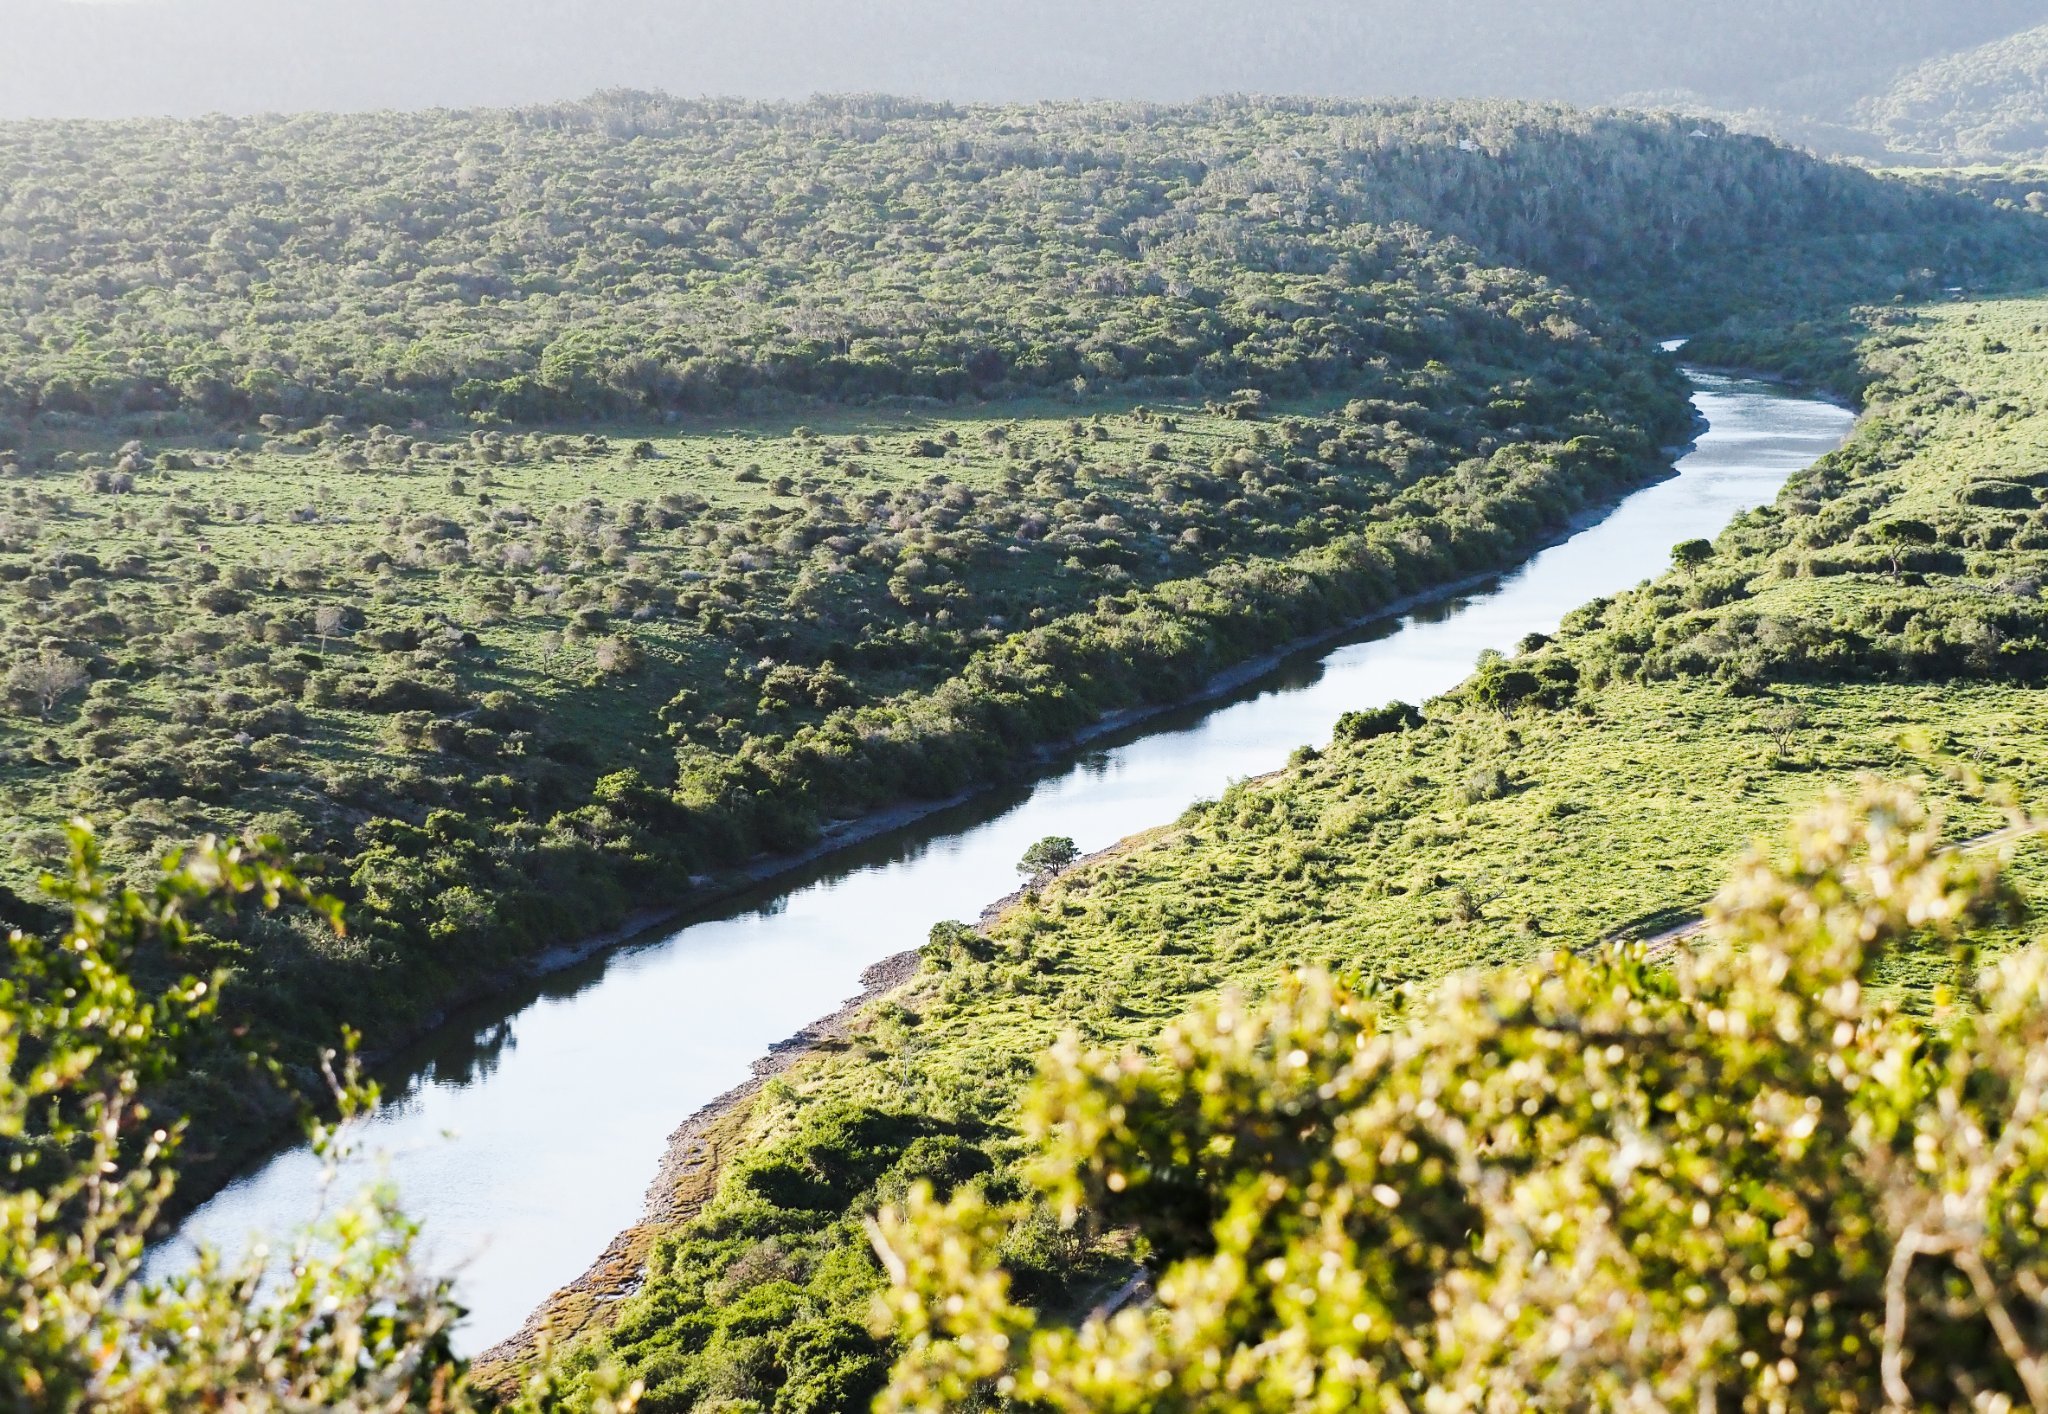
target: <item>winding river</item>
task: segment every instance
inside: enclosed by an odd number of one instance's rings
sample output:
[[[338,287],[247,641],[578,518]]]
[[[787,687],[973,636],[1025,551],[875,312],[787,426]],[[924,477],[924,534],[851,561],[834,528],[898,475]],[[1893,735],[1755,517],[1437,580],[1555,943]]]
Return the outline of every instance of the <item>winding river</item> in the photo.
[[[936,920],[971,917],[1016,885],[1015,863],[1029,843],[1049,834],[1071,835],[1086,852],[1175,817],[1191,802],[1281,764],[1296,745],[1324,742],[1341,713],[1398,699],[1418,703],[1462,681],[1483,649],[1509,649],[1526,634],[1553,630],[1568,610],[1659,573],[1677,541],[1716,534],[1737,513],[1770,500],[1786,478],[1840,444],[1853,419],[1846,410],[1753,383],[1695,371],[1695,402],[1709,426],[1672,478],[1632,495],[1603,519],[1491,585],[1295,658],[1237,693],[1098,741],[1033,784],[923,819],[895,835],[851,848],[669,932],[613,951],[497,1003],[492,1014],[458,1018],[394,1069],[405,1078],[370,1124],[364,1172],[342,1175],[353,1186],[381,1168],[424,1226],[428,1260],[458,1273],[459,1296],[470,1309],[459,1343],[473,1353],[517,1330],[529,1310],[583,1271],[615,1234],[636,1221],[667,1135],[682,1119],[747,1078],[755,1057],[858,992],[863,970],[918,943]],[[228,1248],[300,1226],[313,1210],[321,1166],[306,1149],[288,1150],[220,1192],[157,1253],[157,1263],[181,1261],[195,1239]]]

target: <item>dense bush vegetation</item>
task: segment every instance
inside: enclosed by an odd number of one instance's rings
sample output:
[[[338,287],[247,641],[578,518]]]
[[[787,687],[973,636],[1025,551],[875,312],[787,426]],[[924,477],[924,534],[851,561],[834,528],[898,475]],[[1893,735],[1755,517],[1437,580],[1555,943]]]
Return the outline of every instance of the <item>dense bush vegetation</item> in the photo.
[[[1884,91],[1858,104],[1855,116],[1859,124],[1877,133],[1895,151],[1964,162],[2042,157],[2048,148],[2048,27],[2030,29],[1959,53],[1927,61],[1901,76]]]
[[[1620,298],[1648,325],[1694,328],[1737,302],[1831,304],[1989,278],[2048,234],[2006,214],[1893,184],[1687,120],[1626,118],[1508,104],[1354,105],[1246,101],[1176,108],[1077,106],[960,110],[862,98],[788,107],[691,103],[623,93],[575,105],[504,112],[0,126],[0,417],[157,414],[208,419],[342,415],[366,424],[454,414],[533,421],[744,407],[764,396],[989,398],[1071,386],[1259,387],[1281,394],[1338,386],[1372,359],[1420,354],[1435,327],[1382,289],[1407,282],[1401,223],[1473,241],[1485,261],[1522,266]]]
[[[1883,319],[1866,349],[1874,421],[1840,453],[1798,478],[1776,505],[1741,518],[1689,572],[1614,605],[1591,605],[1573,618],[1572,658],[1582,674],[1638,678],[1711,678],[1739,694],[1764,693],[1777,683],[1881,680],[2039,683],[2048,678],[2048,607],[2040,593],[2048,572],[2048,481],[2021,453],[2039,413],[2024,383],[1997,369],[2027,366],[2037,341],[2029,304],[1939,319]],[[1962,459],[1945,478],[1930,479],[1923,468],[1930,445],[1958,417],[1984,429],[2000,452]],[[1931,341],[1945,356],[1927,356]]]
[[[1232,994],[1123,1055],[1062,1046],[1025,1100],[1025,1130],[1043,1148],[1027,1198],[996,1204],[954,1175],[922,1182],[872,1230],[906,1347],[881,1410],[989,1407],[1099,1411],[1481,1408],[2003,1409],[2048,1399],[2048,1215],[2040,1198],[2048,1152],[2048,950],[2008,958],[1958,998],[1938,1035],[1873,997],[1873,962],[1885,947],[1923,936],[1958,947],[2004,902],[1995,861],[1944,851],[1941,826],[1910,793],[1872,783],[1804,818],[1779,848],[1746,864],[1715,905],[1715,944],[1654,969],[1635,950],[1573,956],[1374,999],[1306,973],[1262,1006]],[[1004,1245],[1044,1207],[1133,1236],[1158,1298],[1072,1328],[1013,1299]]]
[[[354,919],[345,938],[298,914],[245,913],[189,940],[184,964],[138,934],[142,975],[217,969],[223,1019],[158,1082],[159,1113],[192,1116],[213,1175],[264,1141],[289,1102],[250,1086],[245,1038],[316,1094],[313,1046],[350,1021],[387,1043],[564,943],[900,800],[938,801],[1009,775],[1110,711],[1175,702],[1221,669],[1522,556],[1581,513],[1656,475],[1691,425],[1679,374],[1612,310],[1663,328],[1716,320],[1733,348],[1809,306],[1836,368],[1842,306],[2037,272],[2048,229],[2022,210],[1875,179],[1695,124],[1520,107],[1239,103],[960,111],[870,99],[778,108],[618,96],[525,112],[0,128],[0,802],[13,822],[0,915],[45,924],[31,879],[70,849],[61,823],[81,809],[106,821],[109,862],[146,883],[165,850],[247,818],[283,837]],[[1020,1195],[1010,1108],[1032,1052],[1068,1020],[1129,1040],[1201,989],[1304,948],[1347,959],[1375,928],[1397,929],[1418,975],[1499,945],[1500,888],[1438,868],[1458,837],[1433,817],[1531,809],[1519,745],[1626,701],[1669,753],[1691,693],[1795,697],[1814,680],[2037,682],[2037,487],[1994,437],[1963,483],[1929,473],[1926,448],[2030,425],[2032,394],[1960,361],[2033,347],[2025,316],[1937,326],[1897,314],[1864,365],[1888,416],[1855,450],[1654,588],[1587,613],[1558,641],[1488,668],[1448,708],[1361,715],[1287,787],[1238,790],[1183,825],[1226,854],[1164,902],[1134,887],[1088,912],[1092,874],[1064,875],[993,940],[941,929],[922,982],[965,1017],[966,989],[1022,1011],[929,1071],[876,1085],[865,1071],[736,1166],[711,1216],[672,1240],[617,1339],[663,1408],[710,1396],[832,1408],[879,1386],[888,1352],[864,1324],[875,1275],[850,1217],[931,1178]],[[1046,1220],[1022,1228],[1005,1260],[1053,1307],[1122,1261]],[[1060,933],[1070,908],[1118,951],[1136,926],[1158,950],[1144,983],[1074,994]],[[1370,851],[1384,916],[1365,921],[1330,891]],[[1614,896],[1560,874],[1567,923],[1610,917]],[[1702,839],[1729,840],[1773,800],[1729,796]],[[1667,896],[1719,862],[1705,849],[1680,872],[1617,876]],[[911,1010],[880,1021],[880,1055],[917,1033]],[[1180,939],[1198,925],[1229,936],[1207,960]],[[1530,908],[1513,925],[1524,949],[1555,925]],[[1543,847],[1577,839],[1569,801]]]
[[[321,1064],[342,1122],[310,1124],[311,1145],[328,1166],[319,1193],[307,1193],[307,1229],[231,1265],[209,1250],[172,1275],[146,1273],[144,1249],[178,1183],[184,1128],[148,1108],[147,1092],[164,1074],[217,1047],[219,980],[181,972],[208,929],[243,913],[301,912],[312,926],[344,931],[338,903],[307,890],[279,839],[249,835],[231,845],[209,838],[169,862],[142,888],[126,887],[106,870],[91,827],[72,825],[66,868],[46,882],[68,921],[42,934],[9,929],[0,986],[0,1232],[0,1405],[41,1414],[99,1411],[158,1414],[201,1408],[260,1413],[322,1409],[352,1414],[461,1413],[478,1408],[448,1336],[461,1315],[446,1278],[429,1275],[414,1258],[418,1230],[384,1186],[359,1195],[326,1193],[351,1154],[352,1122],[379,1099],[349,1058],[325,1050]],[[578,1380],[581,1402],[602,1414],[630,1414],[638,1388],[603,1367]],[[561,1391],[545,1372],[487,1403],[507,1414],[536,1414],[559,1406]]]
[[[1594,608],[1425,709],[1352,714],[1330,744],[1278,779],[1242,785],[1104,861],[1069,872],[980,934],[952,924],[933,931],[918,979],[874,1008],[848,1046],[814,1054],[755,1105],[747,1144],[702,1215],[656,1243],[647,1285],[610,1332],[571,1356],[563,1377],[604,1353],[643,1375],[655,1410],[725,1399],[773,1409],[853,1406],[882,1383],[893,1345],[862,1333],[880,1279],[860,1220],[922,1179],[1010,1211],[999,1255],[1017,1301],[1051,1317],[1079,1317],[1125,1284],[1137,1251],[1129,1225],[1069,1228],[1031,1182],[1020,1095],[1038,1057],[1067,1033],[1110,1051],[1150,1042],[1168,1020],[1232,985],[1256,997],[1285,968],[1322,967],[1371,995],[1620,937],[1646,937],[1691,915],[1751,839],[1834,782],[1871,769],[1896,775],[1945,766],[1928,789],[1948,802],[1951,836],[1983,834],[2002,819],[1960,783],[1990,772],[2036,799],[2048,784],[2048,671],[2023,644],[2048,559],[2020,539],[2031,510],[2000,505],[2036,462],[2040,421],[2030,402],[2048,358],[2042,304],[2022,301],[1934,310],[1876,328],[1868,344],[1871,415],[1849,446],[1654,585]],[[1860,986],[1911,1014],[1926,1014],[1960,975],[1947,946],[1904,940],[1867,958]],[[1941,544],[1878,540],[1874,526],[1892,518],[1926,520]],[[1182,1211],[1153,1190],[1155,1220],[1199,1233],[1211,1210]],[[1989,957],[2029,938],[2015,926],[1987,922],[1974,941]],[[1837,643],[1824,677],[1780,643]],[[1630,970],[1646,1005],[1667,1006],[1672,982]],[[1805,573],[1805,559],[1864,556],[1840,571]],[[2011,877],[2038,886],[2042,861],[2023,854]],[[1867,1349],[1843,1380],[1870,1389]],[[1456,992],[1427,1015],[1464,1016]]]
[[[254,815],[320,861],[318,881],[357,910],[348,943],[261,919],[212,944],[234,1017],[280,1043],[302,1081],[311,1038],[351,1021],[382,1043],[546,948],[617,922],[636,901],[678,902],[687,879],[812,843],[834,822],[904,798],[937,800],[1029,767],[1029,753],[1117,709],[1176,701],[1218,670],[1432,585],[1509,563],[1579,512],[1652,475],[1688,423],[1678,376],[1584,300],[1419,232],[1356,231],[1385,264],[1370,299],[1399,335],[1362,350],[1337,389],[1284,395],[1233,385],[1198,404],[1081,398],[1007,404],[1005,414],[833,409],[704,429],[448,430],[265,416],[246,434],[94,439],[52,412],[36,416],[0,487],[0,632],[9,651],[0,786],[23,827],[9,842],[15,913],[73,810],[107,819],[113,861],[143,870],[167,847]],[[268,1111],[224,1063],[187,1067],[170,1102],[205,1117],[210,1150],[227,1163],[265,1136]],[[1304,276],[1350,299],[1365,287]]]
[[[679,895],[679,881],[813,842],[836,821],[905,798],[940,799],[1007,774],[1108,710],[1173,701],[1217,670],[1425,587],[1510,562],[1579,511],[1644,478],[1685,427],[1677,376],[1599,308],[1507,260],[1576,280],[1660,322],[1791,296],[1823,303],[2013,275],[2048,237],[2029,216],[1875,180],[1716,129],[1509,105],[1234,104],[959,111],[873,100],[769,108],[619,95],[545,111],[1,128],[1,300],[0,625],[8,653],[0,786],[18,818],[1,909],[30,918],[33,875],[74,809],[108,818],[111,858],[141,869],[166,847],[254,815],[291,837],[362,920],[349,944],[263,920],[216,944],[232,1011],[292,1046],[353,1020],[388,1039],[545,948]],[[239,1079],[193,1066],[175,1103],[212,1116],[247,1099]],[[637,418],[602,430],[524,424],[532,418]],[[225,1163],[266,1128],[245,1116],[218,1152]],[[680,434],[666,420],[710,409],[727,420]],[[1003,409],[946,410],[931,399],[1006,399]]]

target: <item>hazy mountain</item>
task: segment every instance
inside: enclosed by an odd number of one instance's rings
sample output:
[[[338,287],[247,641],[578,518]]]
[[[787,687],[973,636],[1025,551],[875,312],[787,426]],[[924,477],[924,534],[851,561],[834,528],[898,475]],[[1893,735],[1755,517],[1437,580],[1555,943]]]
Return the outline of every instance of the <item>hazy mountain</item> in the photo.
[[[1956,55],[1946,56],[1917,66],[1879,95],[1858,106],[1857,119],[1895,150],[1954,160],[1983,160],[2012,155],[2041,155],[2048,150],[2048,27],[2039,27]]]
[[[2048,21],[2048,0],[1774,0],[1713,4],[1635,0],[1032,0],[503,0],[9,0],[0,64],[0,116],[83,116],[502,104],[564,98],[621,85],[744,96],[793,97],[820,91],[884,91],[956,100],[1103,97],[1174,99],[1227,91],[1354,96],[1403,94],[1542,97],[1601,103],[1641,94],[1729,110],[1765,108],[1824,114],[1881,88],[1900,69]]]

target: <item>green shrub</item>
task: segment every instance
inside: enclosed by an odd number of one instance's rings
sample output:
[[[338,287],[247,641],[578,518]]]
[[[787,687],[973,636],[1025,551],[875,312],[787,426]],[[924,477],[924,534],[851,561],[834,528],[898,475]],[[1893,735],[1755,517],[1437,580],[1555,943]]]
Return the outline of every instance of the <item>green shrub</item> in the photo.
[[[1299,974],[1262,1006],[1229,996],[1173,1027],[1146,1053],[1053,1052],[1025,1109],[1040,1194],[1007,1204],[968,1188],[946,1201],[921,1188],[872,1228],[904,1350],[879,1409],[946,1411],[992,1402],[1071,1411],[1479,1408],[2009,1408],[2042,1398],[2048,1366],[2048,950],[2032,949],[1994,967],[1930,1029],[1879,1000],[1870,983],[1888,945],[1932,931],[1958,944],[2008,905],[1995,861],[1945,851],[1939,824],[1909,792],[1870,784],[1799,821],[1777,854],[1746,863],[1715,905],[1715,945],[1660,969],[1629,949],[1454,979],[1437,993],[1368,1000],[1318,973]],[[1002,1253],[1042,1200],[1066,1222],[1132,1231],[1156,1278],[1157,1302],[1071,1326],[1014,1304]]]

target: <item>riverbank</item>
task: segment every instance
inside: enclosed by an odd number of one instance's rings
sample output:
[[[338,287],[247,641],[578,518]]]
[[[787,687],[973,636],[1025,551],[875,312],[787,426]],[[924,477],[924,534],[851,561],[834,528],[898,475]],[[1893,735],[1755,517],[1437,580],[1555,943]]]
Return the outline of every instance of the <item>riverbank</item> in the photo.
[[[1731,515],[1769,499],[1785,476],[1834,444],[1850,419],[1755,388],[1704,378],[1696,398],[1719,430],[1684,459],[1684,475],[1650,484],[1568,546],[1536,553],[1488,593],[1468,593],[1495,576],[1474,574],[1415,597],[1422,601],[1468,591],[1453,611],[1415,612],[1397,628],[1298,658],[1233,699],[1161,719],[1150,711],[1089,722],[1090,742],[1068,768],[885,841],[852,848],[843,861],[736,898],[655,946],[629,946],[523,991],[516,1015],[481,1012],[446,1030],[434,1046],[404,1058],[421,1078],[369,1121],[364,1151],[391,1153],[390,1176],[425,1222],[435,1263],[459,1270],[476,1349],[523,1326],[539,1304],[592,1268],[592,1258],[645,1216],[648,1184],[679,1122],[733,1088],[763,1053],[860,992],[861,970],[919,940],[938,919],[972,919],[1017,885],[1015,862],[1036,838],[1059,833],[1092,851],[1181,816],[1191,801],[1227,796],[1239,782],[1270,772],[1305,743],[1324,744],[1345,711],[1394,699],[1421,703],[1457,685],[1483,650],[1511,651],[1532,632],[1551,632],[1577,605],[1627,588],[1665,568],[1670,545],[1726,526]],[[251,1231],[287,1232],[301,1220],[312,1160],[292,1149],[251,1174],[187,1224],[190,1239],[231,1245]],[[895,1036],[916,1019],[889,1007],[872,1022],[876,1038]],[[1299,638],[1250,656],[1271,662],[1302,650]],[[1148,720],[1122,734],[1100,735],[1140,715]]]
[[[1558,546],[1606,518],[1627,497],[1677,475],[1669,469],[1571,517],[1526,547],[1520,561],[1477,572],[1393,599],[1362,615],[1294,639],[1210,676],[1198,689],[1171,702],[1130,707],[1107,713],[1085,728],[1031,749],[1028,759],[1036,772],[1057,765],[1102,739],[1213,702],[1259,682],[1291,660],[1312,654],[1391,620],[1481,590],[1539,553]],[[766,857],[718,875],[690,903],[643,911],[636,921],[578,943],[553,947],[521,968],[507,971],[498,989],[565,971],[624,944],[644,939],[657,928],[686,922],[748,892],[812,867],[860,844],[876,841],[999,790],[1007,783],[990,781],[934,801],[907,801],[822,827],[817,843],[802,850]],[[1673,460],[1686,455],[1697,443],[1664,450]]]
[[[1514,811],[1525,846],[1570,838],[1586,860],[1612,848],[1610,824],[1672,853],[1653,823],[1666,804],[1647,794],[1614,803],[1651,819],[1612,820],[1596,781],[1617,769],[1613,752],[1553,784],[1544,745],[1506,740],[1524,721],[1455,703],[1410,739],[1330,745],[1275,781],[1268,773],[1304,740],[1322,745],[1341,712],[1398,698],[1425,702],[1464,681],[1479,650],[1554,631],[1572,607],[1624,591],[1667,566],[1669,545],[1724,529],[1733,514],[1770,500],[1784,479],[1833,446],[1850,419],[1813,417],[1752,392],[1747,417],[1714,418],[1728,435],[1719,452],[1688,460],[1693,476],[1643,493],[1572,551],[1547,556],[1457,614],[1406,624],[1397,635],[1332,655],[1305,696],[1240,704],[1224,717],[1281,717],[1293,730],[1262,731],[1262,754],[1220,754],[1203,739],[1148,738],[1148,811],[1090,864],[983,917],[993,946],[941,949],[911,984],[878,1004],[860,1047],[812,1049],[772,1095],[752,1099],[751,1143],[715,1155],[724,1174],[701,1221],[662,1236],[634,1318],[597,1346],[673,1391],[723,1387],[737,1369],[778,1369],[791,1381],[825,1379],[802,1356],[860,1320],[873,1275],[863,1263],[858,1217],[920,1175],[953,1182],[988,1162],[1003,1182],[1016,1163],[1011,1105],[1040,1053],[1071,1030],[1090,1044],[1135,1044],[1219,986],[1258,987],[1279,968],[1357,956],[1347,910],[1360,905],[1396,935],[1373,954],[1383,967],[1411,975],[1438,950],[1557,946],[1545,939],[1594,935],[1650,906],[1696,906],[1706,887],[1647,871],[1619,898],[1574,882],[1570,906],[1603,926],[1585,929],[1549,904],[1521,915],[1499,893],[1543,891],[1505,855],[1479,879],[1457,860],[1461,840],[1500,812]],[[1617,691],[1593,723],[1568,710],[1535,717],[1584,739],[1605,731],[1610,705],[1628,751],[1686,749],[1692,737],[1664,712],[1650,741],[1632,730],[1638,694]],[[1007,836],[1006,869],[1031,834],[1070,833],[1086,849],[1105,839],[1051,808]],[[1712,852],[1776,807],[1719,794]],[[834,1371],[885,1367],[889,1351],[845,1334]],[[1035,1237],[1021,1240],[1036,1281],[1065,1260]],[[1310,810],[1269,809],[1300,780],[1325,790]],[[1092,778],[1100,795],[1133,793],[1116,758]],[[1461,790],[1486,763],[1515,766],[1515,780]],[[1376,765],[1371,790],[1344,789],[1357,762]],[[1742,722],[1729,717],[1713,743],[1742,745]],[[899,909],[911,901],[915,875],[894,885]],[[1318,908],[1326,889],[1343,907]]]
[[[778,1046],[757,1067],[756,1079],[705,1106],[671,1136],[657,1179],[648,1192],[644,1218],[609,1245],[602,1259],[581,1277],[556,1293],[516,1336],[495,1346],[483,1359],[497,1379],[531,1357],[542,1334],[584,1329],[605,1317],[637,1284],[648,1245],[661,1228],[674,1226],[696,1212],[715,1189],[731,1137],[744,1128],[765,1077],[782,1073],[796,1060],[819,1053],[856,1016],[887,997],[887,989],[869,988],[847,1005]],[[1229,682],[1211,682],[1208,696],[1227,692],[1292,656],[1321,647],[1344,632],[1317,635],[1234,670]],[[1086,858],[1083,868],[1100,867],[1172,827],[1156,827],[1121,839]],[[1397,612],[1404,612],[1475,589],[1499,576],[1484,574],[1404,601]],[[1004,912],[1027,901],[1030,890],[1017,890],[982,909],[979,927],[988,932],[999,926]],[[1553,537],[1554,544],[1613,514],[1607,508],[1578,519],[1570,530]],[[1115,730],[1121,723],[1105,720],[1090,735]],[[894,961],[914,963],[914,953]],[[1131,714],[1139,721],[1157,712]]]
[[[561,1344],[607,1319],[642,1283],[647,1253],[655,1237],[694,1216],[716,1191],[724,1157],[743,1132],[762,1087],[795,1064],[852,1034],[861,1015],[907,983],[916,972],[919,952],[914,948],[886,959],[863,974],[863,991],[776,1044],[753,1063],[750,1078],[695,1111],[668,1137],[639,1221],[619,1233],[583,1274],[555,1291],[516,1332],[476,1357],[477,1379],[486,1386],[508,1388],[549,1345]],[[1286,663],[1394,619],[1471,593],[1499,580],[1502,571],[1488,571],[1404,597],[1369,617],[1291,642],[1215,676],[1196,694],[1178,703],[1121,711],[1034,755],[1039,766],[1054,764],[1102,738],[1225,697],[1266,677]],[[689,911],[705,909],[985,795],[998,787],[988,786],[941,801],[908,803],[830,828],[815,848],[757,863],[720,879],[718,894]],[[635,930],[620,929],[554,950],[537,960],[531,976],[554,975],[688,918],[679,906]],[[1032,892],[1028,885],[988,903],[977,920],[976,928],[988,933]],[[1613,513],[1612,504],[1576,516],[1531,554],[1560,545]],[[1157,829],[1123,838],[1076,861],[1075,869],[1090,868],[1128,850]],[[524,978],[509,977],[506,989]]]
[[[423,1048],[455,1020],[488,1012],[494,1001],[627,947],[717,916],[722,909],[865,845],[876,844],[1015,783],[990,780],[940,799],[906,801],[823,826],[814,843],[798,851],[764,856],[714,876],[694,878],[691,898],[675,904],[648,903],[622,923],[577,941],[557,944],[532,957],[474,974],[434,1012],[364,1052],[364,1063],[396,1087],[411,1079],[391,1075],[390,1069]],[[1626,499],[1677,475],[1669,464],[1531,538],[1515,560],[1396,597],[1366,612],[1253,655],[1208,677],[1196,690],[1170,702],[1133,706],[1106,713],[1075,733],[1031,748],[1022,757],[1030,775],[1040,776],[1107,740],[1173,715],[1199,709],[1250,687],[1289,664],[1407,615],[1474,593],[1607,518]],[[245,1162],[217,1172],[199,1171],[166,1212],[175,1222],[208,1202],[255,1165]],[[286,1118],[274,1129],[272,1155],[296,1142],[296,1120]],[[1696,442],[1663,450],[1673,462],[1692,452]]]
[[[751,1077],[692,1114],[669,1136],[639,1222],[619,1233],[586,1272],[558,1290],[530,1315],[521,1329],[475,1358],[473,1381],[482,1388],[509,1391],[540,1355],[581,1335],[610,1317],[643,1283],[648,1252],[657,1235],[694,1217],[714,1195],[728,1154],[741,1144],[753,1104],[769,1081],[824,1048],[841,1046],[859,1030],[859,1021],[870,1007],[906,985],[917,972],[920,952],[914,948],[879,962],[863,973],[863,992],[774,1046],[753,1064]]]
[[[544,1350],[576,1338],[610,1317],[643,1284],[649,1248],[657,1236],[697,1215],[714,1195],[728,1155],[741,1146],[754,1104],[768,1082],[821,1051],[843,1048],[870,1009],[903,990],[917,976],[922,952],[912,948],[873,965],[862,975],[862,992],[773,1046],[753,1064],[750,1078],[691,1114],[668,1138],[639,1222],[619,1233],[586,1272],[551,1295],[516,1333],[476,1357],[475,1378],[483,1387],[509,1390]],[[1164,826],[1133,835],[1077,859],[1067,872],[1087,872],[1172,829]],[[1029,884],[989,904],[975,923],[976,930],[990,937],[1009,912],[1037,893]]]

